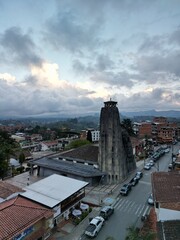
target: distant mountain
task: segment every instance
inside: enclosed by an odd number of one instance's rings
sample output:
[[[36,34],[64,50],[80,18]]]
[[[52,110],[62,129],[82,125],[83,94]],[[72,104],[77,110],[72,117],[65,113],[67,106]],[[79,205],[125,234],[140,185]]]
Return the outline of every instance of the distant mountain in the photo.
[[[139,116],[146,116],[161,117],[159,116],[170,118],[180,118],[180,111],[171,110],[167,111],[163,111],[149,110],[150,111],[146,111],[132,112],[121,112],[121,114],[125,117],[131,118]]]

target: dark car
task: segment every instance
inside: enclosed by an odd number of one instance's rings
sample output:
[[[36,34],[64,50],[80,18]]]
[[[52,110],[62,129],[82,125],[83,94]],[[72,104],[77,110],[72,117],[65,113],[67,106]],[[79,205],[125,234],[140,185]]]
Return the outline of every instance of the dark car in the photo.
[[[108,219],[114,212],[114,208],[111,206],[104,206],[100,211],[100,216],[104,218],[105,220],[109,220]]]
[[[140,172],[137,172],[135,177],[139,180],[140,179],[143,177],[143,173],[139,171]]]
[[[131,185],[129,184],[124,184],[120,190],[120,194],[126,196],[127,196],[129,192],[131,189]]]
[[[134,186],[138,183],[139,179],[135,177],[131,179],[129,183],[130,184],[132,185],[130,186]]]

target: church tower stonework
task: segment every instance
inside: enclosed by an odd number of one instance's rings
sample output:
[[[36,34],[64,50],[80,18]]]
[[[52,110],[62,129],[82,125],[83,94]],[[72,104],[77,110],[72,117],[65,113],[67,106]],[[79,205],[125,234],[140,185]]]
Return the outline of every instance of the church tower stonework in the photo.
[[[128,134],[125,129],[121,128],[119,112],[117,106],[116,107],[117,102],[109,100],[111,101],[104,102],[104,107],[102,107],[100,117],[100,134],[99,149],[99,153],[98,162],[100,170],[107,174],[107,183],[116,183],[120,182],[126,178],[130,172],[136,169],[136,165],[133,153],[131,142]]]

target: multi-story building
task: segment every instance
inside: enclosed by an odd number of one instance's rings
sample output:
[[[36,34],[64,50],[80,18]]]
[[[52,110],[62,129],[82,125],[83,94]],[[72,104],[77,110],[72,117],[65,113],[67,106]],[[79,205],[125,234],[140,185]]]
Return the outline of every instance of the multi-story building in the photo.
[[[167,127],[161,126],[159,130],[158,129],[157,142],[162,143],[172,143],[175,137],[175,129],[171,127],[165,126]]]
[[[88,134],[91,134],[91,140],[94,144],[95,143],[99,142],[100,136],[100,131],[98,130],[92,129],[88,129],[86,130],[82,130],[80,135],[80,139],[84,140],[88,138]]]
[[[146,136],[149,137],[153,136],[152,135],[152,123],[150,122],[143,122],[139,127],[139,137],[142,138]]]
[[[91,130],[92,142],[95,142],[93,143],[98,142],[99,142],[100,135],[100,131],[98,130]]]
[[[179,129],[176,122],[171,122],[167,121],[167,118],[163,117],[155,117],[152,122],[133,123],[133,128],[140,138],[144,138],[146,136],[153,139],[155,142],[162,143],[168,143],[172,142],[176,139],[179,139],[180,137],[180,130],[177,129]]]

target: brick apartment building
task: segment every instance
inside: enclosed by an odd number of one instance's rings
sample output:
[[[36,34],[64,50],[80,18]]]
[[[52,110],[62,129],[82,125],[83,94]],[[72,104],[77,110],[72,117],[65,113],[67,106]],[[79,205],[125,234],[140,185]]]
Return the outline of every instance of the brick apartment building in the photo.
[[[155,142],[162,143],[171,143],[176,139],[180,139],[180,127],[178,127],[176,122],[168,122],[166,117],[155,117],[152,122],[148,122],[136,123],[134,124],[133,129],[136,129],[136,132],[140,139],[147,137],[146,136],[153,139]]]

